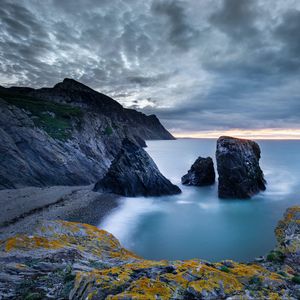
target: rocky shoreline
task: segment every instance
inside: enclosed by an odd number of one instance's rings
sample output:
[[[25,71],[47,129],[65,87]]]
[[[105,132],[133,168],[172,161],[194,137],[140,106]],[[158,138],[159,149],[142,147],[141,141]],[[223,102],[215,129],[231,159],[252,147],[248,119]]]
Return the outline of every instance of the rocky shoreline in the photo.
[[[97,226],[106,215],[119,205],[120,197],[113,194],[106,194],[92,191],[93,185],[88,186],[57,186],[41,188],[35,187],[30,187],[19,189],[0,190],[0,206],[1,204],[0,218],[1,222],[0,227],[0,239],[7,238],[15,234],[28,234],[39,224],[45,220],[55,220],[59,219],[67,221],[72,221],[86,223]]]
[[[109,233],[86,224],[62,221],[45,221],[34,229],[30,234],[20,234],[1,241],[0,270],[0,299],[115,299],[251,299],[299,299],[300,295],[299,259],[300,255],[300,206],[289,208],[276,228],[277,248],[258,262],[245,264],[227,260],[217,263],[212,263],[198,259],[183,261],[156,261],[146,260],[123,248],[117,240]]]

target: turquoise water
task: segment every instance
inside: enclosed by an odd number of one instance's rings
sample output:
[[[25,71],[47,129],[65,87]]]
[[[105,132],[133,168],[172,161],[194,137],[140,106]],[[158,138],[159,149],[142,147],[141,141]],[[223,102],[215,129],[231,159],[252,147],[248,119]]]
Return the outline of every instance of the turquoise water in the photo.
[[[225,259],[248,261],[267,252],[275,246],[274,229],[286,208],[293,205],[300,204],[300,141],[258,141],[262,152],[261,165],[268,183],[266,191],[254,197],[250,200],[222,200],[217,198],[217,183],[210,187],[188,187],[180,185],[180,179],[186,172],[198,156],[214,156],[216,144],[216,140],[206,139],[181,139],[174,141],[147,141],[147,150],[156,163],[163,174],[182,189],[182,195],[152,198],[123,198],[119,207],[106,217],[99,227],[107,230],[115,235],[125,247],[148,259],[184,259],[199,258],[215,261]]]

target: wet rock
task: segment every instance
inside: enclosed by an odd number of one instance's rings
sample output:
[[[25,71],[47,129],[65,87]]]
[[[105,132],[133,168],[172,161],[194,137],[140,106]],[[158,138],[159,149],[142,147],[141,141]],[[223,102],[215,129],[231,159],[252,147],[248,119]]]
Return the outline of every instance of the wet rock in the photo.
[[[113,193],[125,196],[156,196],[177,194],[181,192],[181,190],[162,175],[153,161],[146,151],[139,147],[127,138],[123,140],[123,141],[121,150],[111,165],[106,175],[95,185],[94,190],[109,193]]]
[[[215,174],[213,162],[212,158],[208,157],[206,158],[198,157],[197,159],[191,167],[191,168],[186,175],[184,175],[181,179],[182,184],[186,185],[199,186],[205,186],[214,184],[215,180]]]
[[[256,142],[249,140],[223,136],[218,139],[217,144],[216,156],[218,173],[219,173],[219,178],[218,193],[220,198],[249,198],[261,191],[266,190],[264,175],[259,165],[260,155],[260,150],[259,146]]]

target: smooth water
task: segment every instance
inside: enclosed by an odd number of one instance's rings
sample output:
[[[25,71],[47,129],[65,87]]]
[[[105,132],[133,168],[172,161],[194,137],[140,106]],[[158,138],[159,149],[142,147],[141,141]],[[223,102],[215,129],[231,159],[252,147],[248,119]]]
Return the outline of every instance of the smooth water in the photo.
[[[300,161],[299,157],[300,141],[258,141],[262,152],[261,166],[268,184],[266,191],[254,197],[250,200],[223,200],[217,198],[217,183],[210,187],[187,187],[180,184],[181,175],[184,175],[198,156],[215,156],[216,140],[208,139],[181,139],[174,141],[147,141],[147,150],[156,163],[163,174],[182,189],[182,194],[174,196],[146,198],[123,198],[120,205],[98,226],[114,234],[120,241],[123,246],[148,259],[184,259],[199,258],[214,261],[225,259],[232,259],[242,261],[248,261],[258,256],[263,255],[273,248],[275,244],[274,229],[278,221],[282,216],[286,208],[300,203]]]

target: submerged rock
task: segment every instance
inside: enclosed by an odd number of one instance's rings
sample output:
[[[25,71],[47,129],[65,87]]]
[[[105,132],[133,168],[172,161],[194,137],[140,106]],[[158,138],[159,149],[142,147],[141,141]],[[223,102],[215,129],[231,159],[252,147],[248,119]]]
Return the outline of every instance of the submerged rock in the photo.
[[[182,184],[186,185],[201,186],[205,186],[214,184],[215,180],[215,173],[214,168],[213,161],[211,157],[204,158],[200,157],[197,158],[197,159],[191,167],[191,168],[186,175],[184,175],[181,179]]]
[[[277,267],[276,272],[271,271],[275,263],[267,263],[266,267],[258,263],[240,263],[228,260],[222,262],[212,263],[198,259],[169,261],[165,260],[160,261],[146,260],[123,248],[115,237],[105,231],[89,225],[63,221],[45,221],[29,235],[24,234],[13,236],[0,242],[0,299],[34,299],[52,299],[89,300],[108,299],[245,299],[298,299],[299,285],[292,275],[284,274],[281,268],[288,268],[293,271],[294,266],[292,261],[287,261]],[[289,244],[298,243],[299,229],[299,216],[300,206],[287,211],[284,221],[280,226],[279,242],[290,240]],[[288,228],[294,228],[295,235],[290,235]]]
[[[139,147],[129,139],[125,138],[122,143],[122,147],[119,153],[112,163],[106,175],[95,185],[94,190],[99,191],[118,194],[125,196],[156,196],[177,194],[181,192],[181,190],[162,175],[154,162],[144,149]]]
[[[218,139],[217,144],[216,158],[217,160],[217,167],[219,175],[219,180],[218,193],[220,198],[249,198],[257,193],[266,189],[265,185],[266,181],[264,179],[263,173],[259,165],[260,154],[260,150],[259,146],[256,142],[249,140],[223,136]]]

